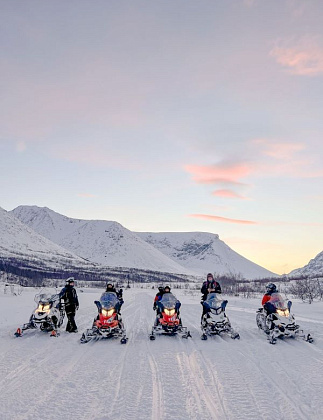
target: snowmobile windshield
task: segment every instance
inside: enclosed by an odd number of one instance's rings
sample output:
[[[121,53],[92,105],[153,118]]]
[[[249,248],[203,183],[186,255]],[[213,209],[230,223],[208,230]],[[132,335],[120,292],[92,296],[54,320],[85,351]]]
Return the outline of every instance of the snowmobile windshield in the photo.
[[[100,298],[101,307],[107,310],[114,308],[119,301],[115,293],[111,292],[106,292],[102,294]]]
[[[272,304],[276,309],[286,309],[287,307],[283,298],[279,293],[273,293],[271,296],[269,301],[268,302]]]
[[[176,298],[172,293],[164,293],[162,297],[161,302],[164,308],[169,309],[170,309],[174,308],[178,300]]]
[[[41,290],[41,292],[35,295],[34,301],[38,304],[39,303],[47,303],[52,302],[58,299],[58,294],[57,296],[56,290],[44,289],[46,290]]]
[[[218,298],[216,293],[212,292],[207,295],[206,302],[209,306],[209,307],[213,309],[217,309],[221,307],[222,299],[221,300]]]

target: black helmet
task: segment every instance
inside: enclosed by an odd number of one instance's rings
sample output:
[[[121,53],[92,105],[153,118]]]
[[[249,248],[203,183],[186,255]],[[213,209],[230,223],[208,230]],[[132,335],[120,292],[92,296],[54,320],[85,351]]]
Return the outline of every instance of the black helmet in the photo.
[[[71,277],[67,279],[66,278],[65,284],[67,285],[71,285],[72,282],[74,285],[74,279],[75,278]]]
[[[268,283],[267,285],[266,283],[266,287],[265,285],[267,293],[273,293],[277,292],[277,288],[275,284],[273,283]]]

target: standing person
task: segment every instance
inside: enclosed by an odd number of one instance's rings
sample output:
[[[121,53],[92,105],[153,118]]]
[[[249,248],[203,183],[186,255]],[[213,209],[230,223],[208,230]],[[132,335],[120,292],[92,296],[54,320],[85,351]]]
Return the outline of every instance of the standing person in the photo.
[[[273,293],[278,293],[278,291],[276,285],[272,283],[268,283],[267,285],[266,283],[266,292],[263,297],[262,300],[262,305],[267,313],[268,314],[275,312],[275,307],[269,302]]]
[[[208,272],[206,281],[204,281],[201,289],[201,293],[203,294],[201,303],[203,307],[203,310],[201,318],[201,322],[202,322],[204,315],[208,313],[210,311],[209,307],[206,303],[207,296],[211,291],[215,293],[221,294],[221,287],[219,283],[215,280],[212,274],[213,273],[209,273]]]
[[[78,310],[79,306],[78,296],[74,287],[74,278],[67,278],[65,286],[59,294],[60,299],[63,299],[65,306],[65,310],[68,320],[66,327],[66,331],[70,333],[74,332],[75,333],[78,331],[76,326],[75,319],[76,310]]]
[[[201,290],[202,295],[203,293],[202,300],[203,301],[205,301],[210,290],[214,291],[216,293],[221,293],[221,287],[219,283],[215,280],[212,274],[213,273],[208,273],[206,281],[204,281]]]

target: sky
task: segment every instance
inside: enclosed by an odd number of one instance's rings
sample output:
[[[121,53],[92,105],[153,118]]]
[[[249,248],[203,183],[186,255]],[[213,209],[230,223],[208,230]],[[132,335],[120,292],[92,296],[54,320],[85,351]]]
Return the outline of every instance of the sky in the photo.
[[[73,218],[113,220],[134,231],[172,232],[200,231],[215,233],[234,250],[254,262],[280,275],[303,266],[323,250],[323,117],[323,4],[321,0],[117,0],[27,0],[0,0],[0,207],[10,211],[19,205],[45,206]]]

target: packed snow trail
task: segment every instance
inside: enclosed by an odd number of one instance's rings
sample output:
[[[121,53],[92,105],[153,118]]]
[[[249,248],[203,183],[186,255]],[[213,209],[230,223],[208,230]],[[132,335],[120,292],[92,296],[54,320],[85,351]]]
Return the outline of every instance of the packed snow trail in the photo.
[[[193,338],[183,339],[179,336],[157,336],[155,342],[148,339],[154,317],[152,307],[154,290],[137,288],[125,290],[122,314],[129,340],[127,344],[121,345],[118,338],[80,344],[79,339],[83,331],[90,326],[97,312],[93,301],[99,297],[102,291],[98,289],[85,289],[83,294],[79,290],[80,308],[76,316],[79,333],[71,335],[62,330],[60,337],[51,339],[47,333],[27,331],[23,337],[15,338],[13,334],[17,327],[27,321],[35,305],[33,301],[35,290],[25,290],[21,296],[9,296],[0,294],[0,420],[31,420],[39,417],[49,419],[93,419],[97,420],[120,419],[147,419],[160,420],[171,418],[178,420],[230,419],[264,419],[273,418],[318,420],[323,418],[321,391],[323,387],[322,367],[323,363],[322,303],[310,305],[295,304],[294,313],[301,326],[313,333],[315,341],[312,345],[300,340],[279,340],[275,346],[269,344],[263,332],[258,330],[255,320],[255,313],[259,303],[254,299],[247,300],[228,297],[227,313],[233,326],[241,335],[241,340],[233,340],[228,336],[210,338],[206,341],[201,341],[199,293],[185,295],[183,291],[173,290],[182,303],[181,314],[183,323],[191,332]]]

